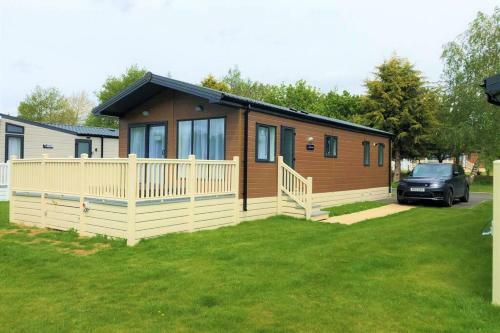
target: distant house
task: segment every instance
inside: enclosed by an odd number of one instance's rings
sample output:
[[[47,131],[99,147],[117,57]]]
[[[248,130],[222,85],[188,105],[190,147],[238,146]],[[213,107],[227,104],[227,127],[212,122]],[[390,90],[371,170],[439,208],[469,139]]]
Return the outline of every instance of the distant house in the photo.
[[[0,156],[1,162],[6,162],[10,156],[16,155],[19,158],[40,158],[42,154],[47,154],[51,157],[78,157],[84,153],[93,158],[107,158],[118,157],[118,130],[114,129],[81,126],[54,124],[49,124],[25,120],[20,118],[4,114],[0,114]]]

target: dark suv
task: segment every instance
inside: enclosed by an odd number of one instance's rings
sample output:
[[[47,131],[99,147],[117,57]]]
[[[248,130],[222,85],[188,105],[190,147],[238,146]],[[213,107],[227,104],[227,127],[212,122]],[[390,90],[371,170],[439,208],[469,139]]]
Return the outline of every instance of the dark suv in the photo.
[[[463,169],[460,165],[450,164],[424,163],[426,164],[417,164],[408,177],[400,181],[397,190],[397,197],[398,203],[406,203],[410,200],[428,200],[441,201],[448,207],[453,206],[453,200],[457,198],[466,203],[469,199],[469,185]]]

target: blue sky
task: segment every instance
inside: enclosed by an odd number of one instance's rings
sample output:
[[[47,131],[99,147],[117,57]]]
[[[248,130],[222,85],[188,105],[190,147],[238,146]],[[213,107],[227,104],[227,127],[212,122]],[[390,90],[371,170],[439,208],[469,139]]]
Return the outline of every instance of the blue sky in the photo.
[[[481,0],[435,1],[295,1],[255,0],[251,1],[151,0],[44,0],[0,0],[0,112],[16,114],[17,105],[36,85],[59,88],[65,95],[85,90],[95,99],[94,94],[108,76],[122,73],[127,66],[135,63],[161,75],[170,74],[173,78],[198,83],[208,72],[220,77],[236,64],[245,76],[268,83],[293,82],[302,78],[325,91],[334,89],[360,93],[364,91],[363,82],[373,71],[375,66],[394,53],[408,58],[422,71],[429,81],[438,81],[442,68],[440,57],[443,45],[465,30],[478,11],[491,13],[497,1]]]

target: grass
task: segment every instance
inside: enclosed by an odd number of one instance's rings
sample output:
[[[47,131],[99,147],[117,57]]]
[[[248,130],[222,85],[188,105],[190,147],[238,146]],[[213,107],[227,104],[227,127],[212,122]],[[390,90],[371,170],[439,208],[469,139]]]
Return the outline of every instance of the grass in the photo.
[[[493,184],[489,184],[475,183],[475,182],[470,185],[470,191],[473,192],[487,192],[492,193],[493,191]]]
[[[483,226],[491,220],[492,204],[488,202],[471,209],[451,209],[431,207],[419,207],[406,212],[349,226],[308,222],[285,217],[276,217],[211,231],[170,235],[142,242],[132,249],[120,242],[103,239],[78,239],[74,233],[49,232],[36,234],[7,224],[7,205],[0,205],[0,319],[2,331],[39,332],[79,331],[182,332],[409,332],[500,332],[500,309],[490,305],[492,238],[479,235]],[[75,248],[95,249],[97,245],[101,246],[97,252],[77,252]]]
[[[327,208],[322,210],[328,211],[330,216],[338,216],[353,213],[383,206],[388,204],[383,202],[377,201],[367,201],[363,202],[358,202]]]
[[[481,176],[481,175],[475,177],[474,181],[470,186],[470,190],[473,192],[488,192],[492,193],[493,191],[493,178],[490,176]]]

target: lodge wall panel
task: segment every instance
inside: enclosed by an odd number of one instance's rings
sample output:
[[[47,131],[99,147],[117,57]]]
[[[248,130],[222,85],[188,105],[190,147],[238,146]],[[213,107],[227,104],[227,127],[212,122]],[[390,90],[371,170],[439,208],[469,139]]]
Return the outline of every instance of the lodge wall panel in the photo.
[[[389,176],[389,138],[347,130],[310,122],[284,118],[280,116],[257,112],[250,112],[249,117],[249,197],[253,198],[273,196],[277,194],[277,160],[273,163],[261,163],[255,161],[255,136],[257,123],[277,126],[276,154],[280,155],[280,136],[281,126],[295,127],[295,170],[305,177],[313,176],[313,193],[324,193],[386,186],[388,192]],[[338,158],[333,158],[324,157],[324,135],[338,136]],[[370,166],[363,166],[363,148],[362,142],[366,140],[370,142]],[[384,166],[378,166],[378,146],[372,144],[379,143],[385,144],[384,155]],[[314,151],[306,150],[309,137],[313,137]]]

